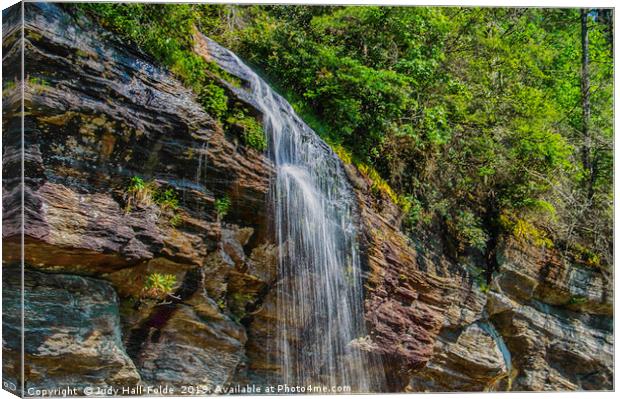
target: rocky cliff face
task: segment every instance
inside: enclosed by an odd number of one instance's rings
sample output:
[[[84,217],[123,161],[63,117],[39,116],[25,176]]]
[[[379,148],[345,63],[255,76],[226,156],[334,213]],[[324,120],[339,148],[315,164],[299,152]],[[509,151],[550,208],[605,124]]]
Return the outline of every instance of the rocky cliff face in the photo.
[[[276,249],[270,228],[268,191],[273,168],[268,158],[229,135],[199,106],[190,90],[145,55],[125,46],[84,17],[52,5],[27,3],[25,19],[26,66],[24,156],[25,175],[24,208],[26,388],[58,385],[209,384],[265,382],[279,371],[273,360],[275,316]],[[463,258],[457,262],[446,256],[438,237],[428,232],[412,242],[399,231],[399,211],[391,202],[372,196],[368,181],[351,166],[346,169],[358,196],[364,266],[367,270],[366,318],[371,334],[372,349],[383,356],[390,391],[611,389],[613,376],[612,281],[598,270],[562,262],[555,254],[506,239],[498,251],[499,270],[488,289],[477,284],[475,259]],[[4,375],[19,386],[20,270],[20,193],[19,84],[4,91],[3,220]],[[180,195],[180,208],[173,214],[155,203],[127,208],[126,188],[132,176],[140,176],[162,189],[172,189]],[[174,292],[164,300],[146,299],[141,292],[150,273],[172,274],[177,282]],[[19,40],[7,36],[4,41],[5,65],[19,64]],[[228,214],[222,219],[215,208],[215,200],[226,195],[232,200]]]
[[[248,333],[243,323],[274,279],[275,253],[267,227],[267,195],[272,167],[265,155],[236,143],[197,103],[192,93],[143,54],[133,52],[83,18],[52,5],[29,3],[26,8],[25,164],[25,303],[26,388],[72,383],[110,385],[137,383],[228,383],[247,360]],[[19,326],[19,287],[20,225],[9,207],[20,202],[20,190],[5,175],[3,256],[5,297],[5,331],[16,332]],[[181,205],[174,224],[170,213],[156,204],[126,208],[126,186],[133,175],[179,193]],[[179,284],[166,302],[139,299],[149,273],[173,274]],[[20,142],[6,136],[3,158],[6,172],[19,167]],[[5,375],[10,375],[19,353],[18,334],[5,344]],[[227,195],[232,205],[223,220],[216,214],[214,200]],[[4,98],[19,100],[18,84]],[[4,48],[12,57],[3,62],[18,61],[19,52]],[[5,121],[19,116],[5,112]]]
[[[454,262],[440,236],[421,231],[414,241],[410,241],[396,228],[399,224],[399,210],[385,198],[375,198],[370,195],[370,184],[355,168],[348,166],[347,171],[358,192],[368,271],[367,320],[373,330],[377,350],[387,359],[388,375],[392,389],[412,391],[565,390],[613,389],[613,284],[611,276],[591,267],[569,263],[559,257],[556,251],[543,249],[506,237],[499,244],[496,253],[498,269],[489,285],[481,282],[482,265],[479,258],[463,256]]]

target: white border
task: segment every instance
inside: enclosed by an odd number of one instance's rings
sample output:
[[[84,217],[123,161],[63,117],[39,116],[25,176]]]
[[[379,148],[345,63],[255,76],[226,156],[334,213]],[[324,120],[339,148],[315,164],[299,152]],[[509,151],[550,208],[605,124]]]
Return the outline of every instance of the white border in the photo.
[[[515,1],[481,0],[424,0],[404,0],[400,1],[388,0],[384,1],[376,0],[337,0],[332,2],[323,0],[277,0],[229,1],[223,0],[201,1],[166,0],[161,1],[145,0],[141,2],[188,3],[186,2],[221,4],[319,4],[342,5],[392,5],[437,6],[472,6],[495,7],[581,7],[598,8],[615,7],[615,0],[596,0],[588,1],[566,0]],[[611,398],[617,396],[615,392],[558,392],[540,393],[482,393],[410,394],[405,395],[421,395],[425,398],[491,398],[498,396],[510,398],[524,398],[531,399],[541,397],[569,399],[590,397],[597,398]],[[614,145],[614,217],[616,221],[620,213],[615,202],[620,192],[617,179],[619,175],[620,167],[617,161],[618,149]],[[614,42],[617,47],[618,28],[616,14],[614,12]],[[0,399],[16,398],[5,390],[0,389]],[[404,394],[377,394],[373,397],[386,398]],[[11,1],[1,0],[3,9],[17,2]],[[617,278],[614,282],[614,300],[618,292],[619,284]],[[324,398],[324,395],[298,395],[305,398]],[[618,235],[614,228],[614,253],[617,254],[616,247]],[[618,132],[618,119],[614,118],[614,132]],[[618,386],[618,377],[614,372],[614,387]],[[616,344],[614,350],[614,368],[618,349]],[[338,397],[351,398],[359,395],[338,395]],[[614,55],[614,65],[618,65],[617,51]],[[617,75],[614,73],[614,89],[618,83]],[[618,107],[616,100],[614,106],[614,115],[617,115]],[[276,396],[261,395],[260,398],[275,398]],[[0,155],[2,152],[2,143],[0,143]],[[167,397],[181,399],[186,397]],[[0,109],[3,104],[0,97]],[[615,324],[615,307],[614,309],[614,326]],[[138,2],[130,0],[124,2]],[[0,257],[2,250],[0,245]],[[616,334],[614,328],[614,340]]]

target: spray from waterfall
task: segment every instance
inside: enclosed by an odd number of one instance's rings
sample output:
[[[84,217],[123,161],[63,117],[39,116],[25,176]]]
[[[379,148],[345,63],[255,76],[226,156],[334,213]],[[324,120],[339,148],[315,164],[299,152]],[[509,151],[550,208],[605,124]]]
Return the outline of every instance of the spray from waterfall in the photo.
[[[263,114],[263,126],[269,142],[268,150],[276,168],[276,176],[271,191],[274,208],[275,230],[279,251],[279,280],[277,286],[278,337],[277,350],[282,377],[278,384],[305,385],[350,386],[354,392],[368,392],[381,390],[383,383],[383,372],[381,364],[364,346],[368,341],[363,318],[363,295],[355,220],[355,199],[339,160],[331,150],[295,113],[290,104],[275,92],[232,52],[205,38],[208,43],[211,55],[222,68],[246,82],[245,90],[238,90]]]

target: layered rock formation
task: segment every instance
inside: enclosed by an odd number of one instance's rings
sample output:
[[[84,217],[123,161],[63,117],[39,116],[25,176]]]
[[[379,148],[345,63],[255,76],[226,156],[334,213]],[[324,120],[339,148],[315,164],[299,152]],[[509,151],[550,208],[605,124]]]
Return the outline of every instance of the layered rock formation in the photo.
[[[573,264],[561,258],[556,250],[540,248],[505,236],[496,249],[498,269],[488,286],[481,277],[484,267],[475,256],[463,256],[455,261],[439,235],[428,232],[417,232],[415,241],[410,241],[396,226],[400,225],[398,209],[386,198],[377,198],[370,195],[372,184],[351,165],[346,169],[358,192],[368,271],[367,317],[378,351],[385,357],[391,389],[405,389],[409,391],[566,390],[611,389],[613,385],[613,282],[610,275],[590,266]]]
[[[52,5],[29,3],[25,8],[26,87],[25,150],[25,299],[27,315],[25,322],[26,388],[82,381],[80,385],[183,384],[228,384],[246,360],[247,333],[243,323],[274,279],[275,257],[267,226],[267,195],[272,167],[265,155],[239,144],[235,137],[229,137],[195,100],[193,93],[144,55],[122,45],[83,16]],[[5,341],[5,375],[14,377],[19,350],[19,288],[20,232],[19,213],[9,207],[20,203],[21,192],[6,173],[4,188],[3,258],[5,297],[5,331],[15,339]],[[134,175],[178,194],[181,206],[174,214],[154,203],[127,208],[126,188]],[[141,296],[147,275],[154,273],[174,275],[177,283],[167,301],[155,301]],[[5,128],[4,171],[19,169],[21,143],[8,135],[16,131]],[[5,63],[18,62],[20,41],[5,41]],[[232,204],[222,221],[213,201],[226,195]],[[5,122],[20,118],[9,101],[5,101]],[[5,94],[5,99],[19,101],[20,86],[16,85]],[[77,307],[63,312],[65,302]]]
[[[60,385],[209,384],[266,383],[279,372],[274,362],[276,257],[277,251],[270,229],[268,190],[273,167],[265,155],[243,146],[200,107],[191,91],[146,55],[121,43],[84,16],[49,4],[27,3],[25,19],[26,62],[24,156],[24,255],[26,388]],[[499,269],[489,286],[479,284],[480,259],[449,256],[438,232],[417,232],[413,241],[400,231],[400,211],[387,199],[373,195],[369,181],[349,164],[346,169],[359,201],[360,242],[366,278],[366,318],[369,329],[368,349],[382,356],[390,391],[436,391],[612,389],[613,372],[612,279],[599,270],[565,262],[554,252],[505,238],[496,249]],[[20,86],[4,90],[3,262],[4,314],[4,376],[19,387],[20,320],[21,156],[19,105]],[[127,208],[127,186],[134,175],[179,194],[180,208],[173,212],[154,203]],[[177,283],[165,301],[143,298],[145,279],[151,273],[172,274]],[[19,37],[4,29],[4,65],[19,65]],[[216,198],[230,197],[231,208],[223,220],[214,207]],[[247,101],[237,95],[232,101]]]

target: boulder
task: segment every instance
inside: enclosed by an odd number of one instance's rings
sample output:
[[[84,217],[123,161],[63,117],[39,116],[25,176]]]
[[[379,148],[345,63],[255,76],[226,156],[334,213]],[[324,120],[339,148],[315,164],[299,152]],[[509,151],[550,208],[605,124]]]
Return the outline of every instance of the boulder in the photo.
[[[125,351],[121,335],[118,298],[112,286],[106,281],[73,275],[49,274],[26,269],[24,273],[24,323],[25,389],[73,387],[79,389],[89,386],[121,388],[138,384],[141,379],[136,367]],[[20,355],[21,323],[21,270],[17,267],[5,267],[3,273],[3,347],[5,378],[12,378],[11,366]]]

